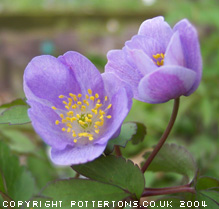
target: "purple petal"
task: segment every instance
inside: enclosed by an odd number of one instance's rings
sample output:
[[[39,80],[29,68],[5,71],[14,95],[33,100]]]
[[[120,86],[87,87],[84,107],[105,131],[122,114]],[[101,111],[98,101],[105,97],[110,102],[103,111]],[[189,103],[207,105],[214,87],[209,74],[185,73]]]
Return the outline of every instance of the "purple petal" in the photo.
[[[71,135],[67,135],[66,131],[65,133],[60,130],[62,129],[61,124],[57,125],[55,123],[56,120],[60,120],[60,117],[56,114],[54,110],[39,103],[34,101],[30,101],[28,102],[31,106],[32,107],[28,110],[28,114],[32,122],[32,124],[35,130],[47,144],[55,148],[59,149],[63,149],[69,144],[73,144],[71,137]]]
[[[112,105],[107,114],[112,116],[112,118],[108,119],[107,120],[105,126],[106,129],[104,133],[99,140],[98,140],[94,143],[101,144],[106,144],[108,140],[112,138],[112,137],[115,133],[119,129],[128,113],[130,110],[132,103],[132,101],[127,92],[125,88],[122,88],[113,96],[110,102]]]
[[[141,50],[137,50],[138,49],[134,50],[130,50],[129,53],[129,57],[133,62],[134,63],[135,63],[136,68],[144,75],[145,75],[152,72],[158,68],[156,64],[154,64],[153,60],[146,55],[148,54],[146,54]]]
[[[180,40],[179,33],[177,32],[175,32],[171,39],[166,51],[165,55],[164,64],[167,65],[177,65],[185,67],[185,61],[182,46]]]
[[[103,78],[105,91],[106,93],[109,97],[111,99],[121,88],[125,88],[129,99],[133,97],[133,94],[130,85],[128,84],[124,81],[119,78],[113,73],[106,73],[106,72],[101,74],[102,78]]]
[[[51,153],[51,159],[53,162],[54,163],[58,165],[72,165],[85,163],[93,160],[100,156],[103,152],[106,146],[106,144],[101,145],[95,144],[87,144],[89,145],[81,146],[75,146],[77,147],[67,146],[64,150],[60,150],[52,148]]]
[[[194,92],[197,88],[200,82],[202,75],[202,61],[199,43],[197,32],[196,30],[187,19],[183,19],[175,25],[173,30],[178,32],[179,33],[181,42],[185,57],[185,63],[187,68],[194,70],[197,74],[196,79],[192,88],[187,92],[187,96]]]
[[[125,43],[125,47],[124,49],[127,54],[129,50],[138,49],[143,51],[152,59],[154,55],[162,53],[165,53],[166,47],[165,47],[158,41],[152,37],[148,37],[140,35],[135,35],[137,36],[133,36],[133,38]]]
[[[66,65],[73,71],[76,78],[79,84],[80,84],[82,95],[86,95],[88,89],[91,89],[94,93],[98,93],[101,99],[103,96],[103,92],[104,87],[103,83],[102,78],[99,71],[97,69],[86,57],[76,52],[70,51],[59,57],[58,59]]]
[[[142,78],[144,76],[138,70],[129,65],[125,58],[124,52],[121,50],[111,50],[113,51],[109,51],[107,55],[108,61],[107,65],[105,67],[105,72],[108,72],[116,74],[119,78],[123,80],[130,85],[135,96],[138,97],[138,89],[137,91],[138,84]]]
[[[141,96],[142,100],[148,103],[163,103],[168,101],[168,100],[177,98],[182,95],[186,95],[193,85],[194,82],[196,78],[196,73],[193,71],[189,69],[183,67],[177,66],[163,66],[154,72],[144,77],[139,84],[139,95]]]
[[[153,38],[163,45],[164,48],[166,48],[169,42],[172,35],[172,30],[168,23],[164,21],[164,18],[160,16],[145,21],[142,23],[137,34],[146,36],[149,38]]]
[[[60,62],[57,58],[47,55],[42,55],[44,56],[40,56],[33,58],[26,68],[24,74],[24,89],[26,96],[28,100],[36,100],[40,101],[44,103],[50,103],[51,106],[56,104],[56,107],[62,108],[64,106],[58,97],[62,94],[67,96],[69,92],[74,93],[80,92],[80,87],[77,82],[74,75],[70,69]]]

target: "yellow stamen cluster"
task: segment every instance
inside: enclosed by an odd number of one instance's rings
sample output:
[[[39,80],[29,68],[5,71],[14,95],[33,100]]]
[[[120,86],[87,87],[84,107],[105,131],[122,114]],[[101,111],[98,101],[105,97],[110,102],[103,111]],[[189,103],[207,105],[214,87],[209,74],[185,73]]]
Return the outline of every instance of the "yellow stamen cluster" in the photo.
[[[153,58],[157,61],[153,63],[157,64],[158,66],[162,66],[164,63],[164,59],[165,55],[162,53],[154,55],[153,54]]]
[[[70,133],[74,139],[72,140],[76,143],[81,137],[87,137],[90,141],[94,140],[94,135],[100,133],[100,129],[104,124],[106,118],[109,119],[113,116],[109,115],[106,115],[106,111],[112,107],[112,104],[109,104],[104,110],[100,108],[108,101],[108,97],[106,95],[103,104],[101,102],[99,98],[99,94],[97,93],[93,95],[91,89],[88,89],[88,93],[84,96],[81,94],[76,95],[69,92],[69,96],[60,95],[59,98],[64,100],[62,102],[65,107],[66,111],[61,110],[53,106],[52,109],[56,111],[63,112],[59,114],[61,120],[56,120],[55,123],[57,125],[62,125],[62,131],[65,132]]]

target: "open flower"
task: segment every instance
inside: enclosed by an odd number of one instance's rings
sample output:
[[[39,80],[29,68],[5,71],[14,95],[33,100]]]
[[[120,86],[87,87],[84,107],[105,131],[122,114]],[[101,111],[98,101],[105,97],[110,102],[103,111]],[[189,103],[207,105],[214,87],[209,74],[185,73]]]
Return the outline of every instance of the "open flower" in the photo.
[[[163,17],[156,17],[142,23],[137,34],[131,40],[126,42],[124,48],[121,50],[113,50],[108,53],[108,62],[104,71],[114,73],[124,81],[130,85],[134,93],[134,98],[141,101],[149,103],[162,103],[172,99],[177,98],[182,95],[187,96],[194,92],[197,88],[200,82],[202,74],[202,62],[198,38],[196,30],[189,22],[188,20],[184,19],[178,22],[173,29],[165,22]]]
[[[33,126],[36,131],[48,145],[52,146],[51,153],[51,158],[54,163],[61,165],[68,165],[84,163],[93,160],[102,154],[107,144],[108,140],[119,134],[121,125],[124,119],[128,113],[131,107],[131,102],[132,92],[111,73],[105,73],[101,75],[94,65],[88,59],[76,52],[68,52],[57,58],[47,55],[35,57],[28,65],[25,70],[24,77],[24,89],[28,103],[31,107],[28,112],[30,118]]]

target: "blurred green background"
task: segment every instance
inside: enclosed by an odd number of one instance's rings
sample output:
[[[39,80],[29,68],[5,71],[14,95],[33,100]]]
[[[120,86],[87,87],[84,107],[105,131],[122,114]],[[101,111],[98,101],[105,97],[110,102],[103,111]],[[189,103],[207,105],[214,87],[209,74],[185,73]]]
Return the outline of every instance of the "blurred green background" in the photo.
[[[190,96],[181,98],[180,111],[175,125],[168,140],[177,144],[186,146],[193,155],[199,166],[201,175],[206,175],[219,178],[219,129],[218,125],[219,113],[219,0],[111,0],[0,0],[0,105],[19,97],[24,97],[22,86],[23,71],[30,60],[35,56],[42,54],[50,54],[57,56],[69,50],[77,51],[88,57],[98,68],[102,72],[107,61],[106,54],[109,50],[122,48],[125,42],[136,34],[141,23],[146,19],[159,15],[163,15],[168,23],[172,26],[182,18],[188,18],[196,27],[199,34],[203,59],[203,79],[197,91]],[[42,188],[47,182],[56,178],[64,178],[74,175],[73,170],[66,168],[56,168],[50,164],[46,153],[48,149],[34,132],[30,125],[14,126],[0,125],[0,139],[8,143],[12,151],[20,157],[21,164],[26,164],[33,174],[36,180],[38,189]],[[124,155],[133,159],[138,163],[142,160],[138,155],[156,144],[167,125],[172,109],[173,101],[163,104],[152,105],[140,102],[134,100],[133,107],[126,120],[144,122],[147,127],[147,135],[144,142],[134,146],[130,143],[122,151]],[[147,186],[169,186],[180,184],[180,177],[172,174],[165,174],[159,173],[155,175],[146,173]]]

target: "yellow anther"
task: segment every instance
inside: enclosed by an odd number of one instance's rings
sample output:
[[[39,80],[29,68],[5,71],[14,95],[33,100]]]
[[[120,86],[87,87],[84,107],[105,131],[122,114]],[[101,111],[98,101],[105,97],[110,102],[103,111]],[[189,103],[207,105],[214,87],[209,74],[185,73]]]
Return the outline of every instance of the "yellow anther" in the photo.
[[[59,117],[64,118],[64,115],[62,114],[59,115],[61,116]]]
[[[102,115],[106,114],[105,113],[104,111],[100,110],[99,109],[99,114]]]
[[[161,54],[157,54],[152,56],[154,57],[153,58],[157,59],[161,57]]]
[[[72,109],[76,109],[77,107],[77,105],[75,103],[73,106],[72,104]]]
[[[78,105],[82,105],[82,102],[80,101],[77,102]]]
[[[95,96],[97,98],[99,98],[99,94],[96,93]]]
[[[82,124],[82,126],[86,124],[86,123],[81,120],[78,121],[81,126]]]
[[[71,101],[70,103],[69,101],[68,106],[71,107],[72,105]]]
[[[65,124],[70,128],[72,128],[72,126],[69,122],[68,124]]]
[[[66,101],[62,101],[64,102],[62,103],[67,105],[68,103]]]
[[[109,100],[108,99],[107,95],[106,97],[105,95],[105,101]]]
[[[97,103],[100,103],[100,99],[99,100],[98,98]]]
[[[112,106],[112,104],[109,104],[107,108],[108,109],[110,109]]]
[[[105,116],[102,115],[98,118],[101,119]]]
[[[63,133],[65,131],[67,130],[64,128],[62,128]]]
[[[95,97],[94,96],[90,96],[90,100],[94,101]]]
[[[69,110],[69,106],[66,105],[65,108]]]
[[[84,96],[87,98],[85,99],[89,99],[89,95]]]
[[[91,96],[92,94],[92,90],[90,89],[88,89],[88,92]]]
[[[75,144],[77,141],[77,139],[72,140],[74,141]]]
[[[72,123],[74,121],[78,119],[76,117],[72,117],[71,120]]]
[[[56,120],[55,123],[57,125],[61,122],[58,120]]]
[[[85,117],[85,121],[87,122],[88,118],[89,117]]]
[[[110,115],[105,116],[109,119],[113,116]]]
[[[83,105],[80,107],[86,110],[86,107],[87,106]]]
[[[67,131],[68,133],[71,132],[71,128],[68,128]]]
[[[70,93],[69,92],[69,96],[74,97],[74,94]]]
[[[96,107],[97,109],[103,105],[101,104],[96,104]]]
[[[54,110],[58,109],[54,106],[52,106],[52,109]]]
[[[72,132],[75,138],[77,136],[74,130],[72,130]]]
[[[90,110],[95,113],[96,114],[97,114],[97,110],[95,109]]]
[[[60,95],[59,97],[60,99],[65,97],[63,96],[65,95]]]
[[[82,96],[82,94],[78,94],[78,98],[81,98]]]
[[[75,96],[74,95],[73,99],[75,102],[78,101],[77,97]]]
[[[75,116],[79,119],[81,116],[78,114]]]
[[[89,141],[92,141],[93,139],[93,137],[89,137]]]
[[[89,102],[87,100],[86,105],[89,106]]]
[[[98,129],[94,131],[96,132],[95,133],[99,134],[99,129]]]
[[[70,117],[66,117],[66,120],[69,121],[70,121]]]
[[[66,119],[62,119],[62,123],[66,123],[67,122]]]
[[[78,136],[81,137],[83,136],[88,137],[89,134],[85,132],[81,132],[83,133],[79,133]]]
[[[88,117],[91,118],[94,116],[91,114],[87,114]]]
[[[70,98],[68,98],[69,103],[70,102],[72,102],[74,101]]]

